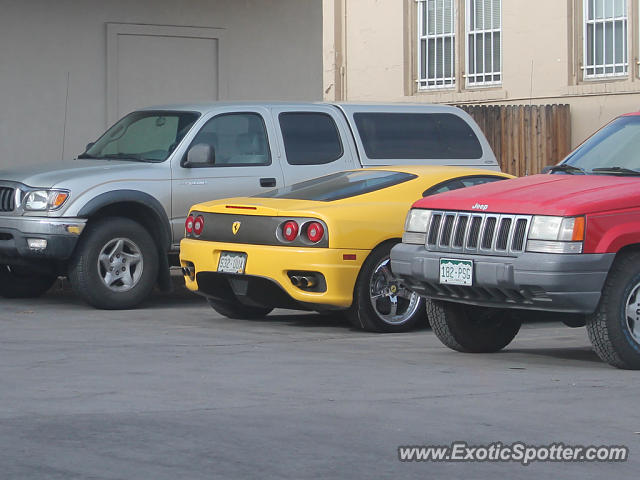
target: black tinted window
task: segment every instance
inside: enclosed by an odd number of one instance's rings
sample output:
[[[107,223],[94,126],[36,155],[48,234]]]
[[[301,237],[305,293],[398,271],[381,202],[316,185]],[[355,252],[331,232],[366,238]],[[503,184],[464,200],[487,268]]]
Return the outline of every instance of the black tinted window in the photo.
[[[267,192],[255,196],[263,198],[280,198],[321,201],[332,201],[364,194],[390,187],[407,181],[416,178],[416,175],[406,173],[383,171],[346,171],[325,176]]]
[[[472,186],[506,179],[505,177],[491,176],[470,176],[468,177],[461,177],[445,181],[431,187],[423,193],[423,197],[458,189]]]
[[[310,165],[330,163],[342,157],[343,151],[342,145],[338,131],[334,121],[329,115],[323,113],[309,112],[289,112],[278,115],[288,163],[292,165]]]
[[[353,116],[368,159],[476,159],[482,157],[482,149],[477,137],[468,124],[461,118],[453,114],[441,113],[357,113]]]

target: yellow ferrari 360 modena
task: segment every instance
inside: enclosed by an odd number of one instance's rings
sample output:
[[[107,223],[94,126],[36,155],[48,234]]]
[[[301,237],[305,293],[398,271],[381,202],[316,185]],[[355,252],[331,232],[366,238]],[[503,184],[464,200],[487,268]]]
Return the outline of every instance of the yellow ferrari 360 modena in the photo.
[[[336,173],[250,197],[224,199],[193,205],[185,224],[186,236],[181,243],[180,260],[187,288],[204,296],[218,313],[231,318],[256,318],[265,316],[274,308],[282,308],[323,311],[344,310],[355,327],[377,332],[396,332],[408,330],[425,321],[424,300],[403,285],[391,272],[389,257],[392,246],[401,240],[406,213],[414,201],[423,196],[512,177],[506,174],[479,169],[433,166],[367,168]]]

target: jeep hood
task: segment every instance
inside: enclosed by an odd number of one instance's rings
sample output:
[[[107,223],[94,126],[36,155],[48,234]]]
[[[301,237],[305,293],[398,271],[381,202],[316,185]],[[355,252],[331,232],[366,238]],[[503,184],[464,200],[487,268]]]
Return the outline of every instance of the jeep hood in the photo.
[[[117,176],[136,177],[140,176],[144,178],[149,175],[149,164],[140,162],[109,160],[80,159],[76,160],[25,167],[19,167],[14,169],[0,170],[0,180],[19,182],[31,187],[51,188],[55,186],[64,188],[66,181],[71,180],[75,182],[90,177],[96,177],[107,181]]]
[[[540,174],[531,176],[480,185],[444,193],[419,200],[413,204],[417,208],[471,211],[501,213],[569,216],[636,207],[640,204],[640,177],[633,177],[606,175],[580,175]]]

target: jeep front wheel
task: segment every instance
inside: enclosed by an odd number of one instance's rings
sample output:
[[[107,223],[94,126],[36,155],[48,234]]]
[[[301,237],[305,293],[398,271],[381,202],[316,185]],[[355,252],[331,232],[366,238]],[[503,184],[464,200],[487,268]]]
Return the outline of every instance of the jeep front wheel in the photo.
[[[587,331],[591,342],[597,355],[604,361],[618,368],[640,370],[640,251],[619,256],[615,261],[605,283],[599,304],[595,312],[587,318]]]
[[[150,295],[158,276],[158,251],[152,238],[145,228],[133,220],[117,217],[101,218],[88,226],[71,261],[69,269],[69,279],[74,291],[93,307],[104,309],[126,309],[135,307]]]
[[[428,300],[426,305],[428,318],[434,333],[444,345],[454,350],[471,353],[487,353],[496,352],[507,346],[515,337],[521,327],[521,320],[512,314],[509,310],[484,307],[480,307],[435,300]]]

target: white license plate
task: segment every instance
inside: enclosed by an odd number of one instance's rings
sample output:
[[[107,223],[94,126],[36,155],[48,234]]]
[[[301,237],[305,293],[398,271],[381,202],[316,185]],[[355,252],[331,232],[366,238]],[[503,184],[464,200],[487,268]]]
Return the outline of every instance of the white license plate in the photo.
[[[231,252],[223,251],[220,255],[218,266],[218,272],[237,273],[244,273],[247,255],[245,253],[235,252]]]
[[[463,260],[442,258],[440,261],[440,269],[439,280],[441,284],[465,285],[470,286],[472,285],[473,275],[473,260]]]

